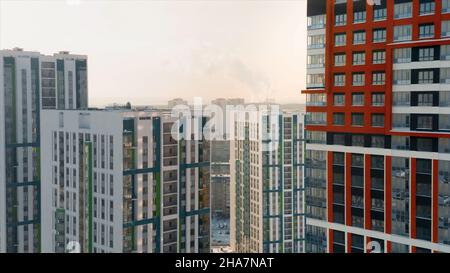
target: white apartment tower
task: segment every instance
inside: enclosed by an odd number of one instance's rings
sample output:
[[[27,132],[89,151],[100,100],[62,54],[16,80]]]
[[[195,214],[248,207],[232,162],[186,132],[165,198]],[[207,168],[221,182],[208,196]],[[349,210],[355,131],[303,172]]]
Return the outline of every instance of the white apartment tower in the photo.
[[[265,253],[299,253],[304,251],[304,229],[305,221],[303,201],[304,197],[303,174],[304,170],[303,159],[303,114],[287,113],[260,115],[254,120],[248,112],[245,118],[234,119],[234,138],[230,145],[231,185],[230,191],[231,201],[230,216],[231,234],[231,246],[233,251],[240,252]]]
[[[186,140],[180,136],[191,136],[196,125],[202,128],[207,121],[202,117],[192,117],[190,122],[178,127],[175,118],[161,112],[149,112],[117,109],[111,110],[68,111],[49,110],[42,113],[43,126],[42,145],[42,242],[43,252],[70,252],[73,248],[84,253],[109,253],[136,252],[140,253],[201,252],[209,252],[210,228],[209,173],[210,167],[209,142],[201,140]]]
[[[87,56],[72,55],[67,52],[61,52],[52,56],[45,56],[37,52],[26,52],[21,49],[17,48],[12,50],[0,50],[0,217],[0,252],[40,252],[40,174],[39,168],[40,162],[39,156],[40,150],[40,109],[66,109],[85,108],[87,104]]]

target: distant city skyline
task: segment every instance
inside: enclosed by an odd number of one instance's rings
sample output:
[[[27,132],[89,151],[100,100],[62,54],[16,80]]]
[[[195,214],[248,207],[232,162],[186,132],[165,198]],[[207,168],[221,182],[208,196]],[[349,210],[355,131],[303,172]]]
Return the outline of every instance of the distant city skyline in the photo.
[[[29,51],[38,51],[46,54],[63,50],[88,56],[89,69],[89,99],[92,106],[130,102],[134,105],[163,104],[174,98],[184,98],[190,103],[196,95],[208,102],[216,98],[242,98],[250,102],[260,102],[269,99],[281,103],[303,103],[304,99],[300,92],[305,86],[306,51],[306,1],[156,1],[14,1],[0,0],[0,49],[19,47]]]

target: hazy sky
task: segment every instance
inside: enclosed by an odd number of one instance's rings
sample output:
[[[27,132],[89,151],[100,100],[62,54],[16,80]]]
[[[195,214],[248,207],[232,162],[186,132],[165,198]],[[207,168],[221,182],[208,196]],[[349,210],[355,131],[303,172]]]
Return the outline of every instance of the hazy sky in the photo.
[[[113,102],[130,101],[134,104],[160,104],[178,96],[192,101],[192,96],[200,96],[207,101],[219,97],[242,97],[252,101],[259,101],[271,98],[283,103],[299,103],[304,101],[299,91],[305,87],[306,45],[306,0],[290,1],[239,0],[193,1],[124,1],[54,0],[48,1],[0,0],[0,49],[18,47],[47,54],[65,50],[75,54],[87,54],[88,58],[90,102],[96,105]]]

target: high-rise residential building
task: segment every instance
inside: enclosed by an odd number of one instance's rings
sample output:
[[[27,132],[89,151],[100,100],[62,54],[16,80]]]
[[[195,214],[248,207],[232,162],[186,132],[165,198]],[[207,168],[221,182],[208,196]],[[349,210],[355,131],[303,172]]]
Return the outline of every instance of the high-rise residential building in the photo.
[[[221,141],[213,140],[211,142],[211,212],[212,216],[211,227],[211,246],[229,246],[230,240],[230,180],[230,141],[226,140]]]
[[[211,202],[212,211],[224,217],[229,218],[230,201],[229,197],[230,177],[230,142],[225,140],[223,141],[212,141],[211,148],[211,188],[212,192],[211,196],[212,198]]]
[[[11,50],[0,50],[0,129],[0,192],[0,252],[40,252],[40,246],[40,173],[40,109],[72,109],[85,108],[87,104],[87,56],[72,55],[67,52],[61,52],[52,56],[43,55],[37,52],[28,52],[18,48]]]
[[[50,110],[42,111],[42,160],[41,164],[42,178],[42,242],[43,252],[64,252],[76,249],[82,252],[133,252],[144,253],[165,252],[210,252],[210,149],[208,141],[189,137],[206,124],[205,117],[190,117],[182,126],[168,113],[110,109],[92,110],[87,111],[66,111]]]
[[[309,0],[307,8],[308,18],[308,56],[307,89],[303,91],[307,98],[306,132],[308,143],[306,147],[306,222],[307,252],[368,252],[372,250],[387,252],[450,252],[450,72],[450,0],[383,0],[377,1]]]
[[[232,99],[219,98],[211,101],[211,105],[218,107],[222,112],[222,119],[217,121],[215,125],[221,129],[223,133],[223,138],[218,140],[211,140],[211,194],[212,224],[211,228],[212,236],[212,245],[223,246],[228,246],[230,242],[230,155],[230,143],[229,134],[231,130],[232,123],[230,118],[227,114],[227,110],[232,111],[237,108],[241,107],[245,107],[245,100],[237,98]]]
[[[231,186],[230,190],[231,202],[231,248],[237,252],[270,253],[299,253],[304,251],[304,229],[305,219],[304,215],[303,158],[303,115],[291,113],[266,114],[262,113],[255,116],[250,112],[246,112],[234,121],[234,139],[231,143],[230,149],[231,157]]]

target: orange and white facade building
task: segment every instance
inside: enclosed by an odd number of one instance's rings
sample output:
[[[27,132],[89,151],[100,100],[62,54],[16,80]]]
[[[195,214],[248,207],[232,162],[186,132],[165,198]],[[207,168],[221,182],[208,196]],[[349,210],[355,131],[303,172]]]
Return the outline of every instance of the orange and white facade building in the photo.
[[[307,225],[306,230],[306,252],[313,252],[433,252],[450,252],[450,0],[308,0],[308,50],[307,88],[301,92],[307,96],[306,139],[306,168],[305,172]]]

